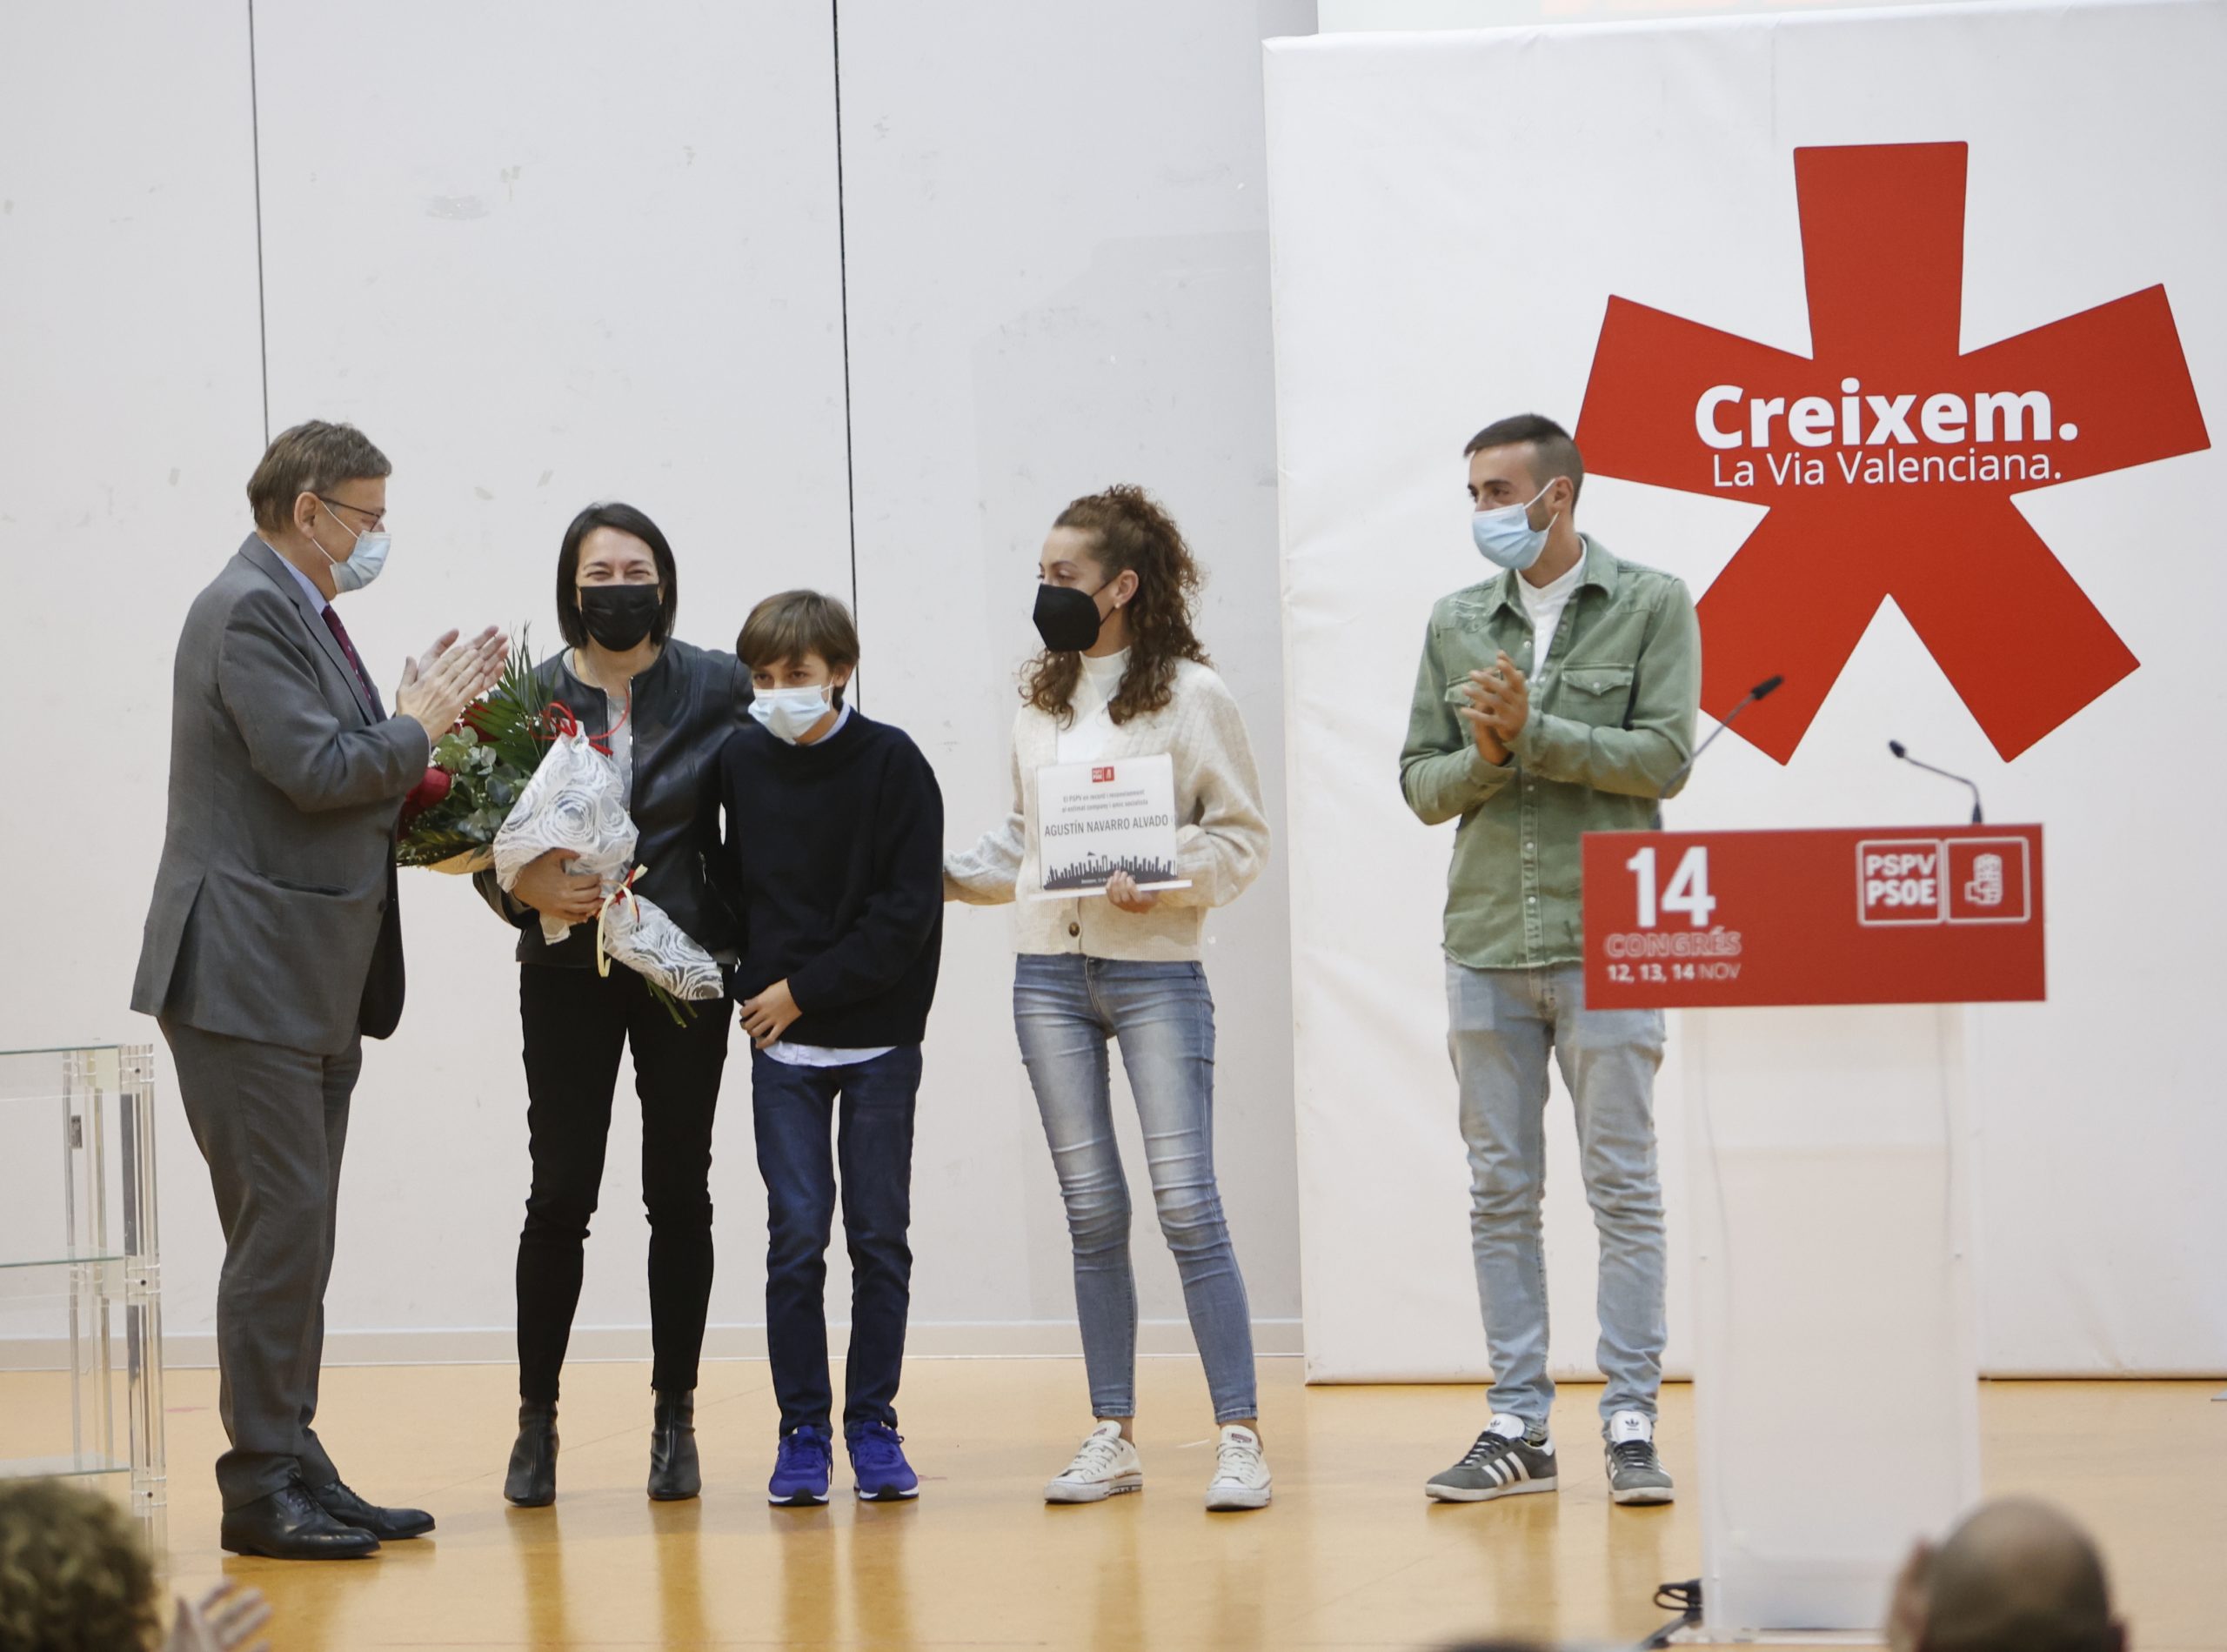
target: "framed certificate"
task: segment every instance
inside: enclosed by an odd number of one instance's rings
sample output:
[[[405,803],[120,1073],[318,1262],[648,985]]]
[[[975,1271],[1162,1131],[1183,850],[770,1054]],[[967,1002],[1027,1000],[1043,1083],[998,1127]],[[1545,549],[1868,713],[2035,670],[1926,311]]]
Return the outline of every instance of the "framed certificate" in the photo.
[[[1035,899],[1065,899],[1102,894],[1114,874],[1127,871],[1143,891],[1189,887],[1189,880],[1178,878],[1173,760],[1165,753],[1152,756],[1046,767],[1038,774],[1039,861],[1044,887]]]

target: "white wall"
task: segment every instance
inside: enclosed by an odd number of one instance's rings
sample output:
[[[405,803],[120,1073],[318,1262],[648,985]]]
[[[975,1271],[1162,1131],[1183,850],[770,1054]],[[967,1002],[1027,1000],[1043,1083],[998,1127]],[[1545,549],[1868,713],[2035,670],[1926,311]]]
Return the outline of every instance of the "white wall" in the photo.
[[[1321,0],[1320,33],[1454,30],[1519,25],[1660,21],[1671,18],[1770,12],[1802,12],[1925,3],[1925,0]],[[1994,4],[2010,0],[1986,0]]]
[[[1030,617],[1041,538],[1068,499],[1120,480],[1143,483],[1167,502],[1210,573],[1200,629],[1246,712],[1281,839],[1281,675],[1259,40],[1313,25],[1308,4],[1200,5],[1168,0],[1106,9],[990,2],[926,9],[894,0],[844,6],[844,148],[866,706],[912,726],[940,770],[953,842],[968,841],[1008,806],[1015,668],[1037,645]],[[946,974],[921,1112],[917,1167],[951,1193],[919,1221],[920,1300],[955,1319],[1067,1318],[1073,1309],[1064,1218],[1010,1027],[1010,925],[1002,914],[954,906],[946,926]],[[1232,1231],[1265,1344],[1294,1349],[1298,1304],[1286,870],[1281,853],[1246,898],[1208,920],[1207,965],[1219,1006],[1217,1147]],[[1175,1271],[1147,1212],[1140,1145],[1123,1090],[1116,1112],[1139,1197],[1136,1254],[1143,1316],[1182,1320]]]
[[[1312,1011],[1298,1023],[1309,1367],[1334,1376],[1479,1374],[1485,1364],[1468,1251],[1467,1180],[1446,1060],[1438,917],[1451,831],[1426,832],[1404,809],[1395,783],[1414,659],[1432,599],[1481,577],[1467,529],[1461,445],[1489,418],[1532,407],[1575,421],[1610,293],[1797,353],[1809,345],[1790,150],[1802,144],[1969,141],[1963,335],[1967,351],[2162,282],[2214,434],[2227,371],[2227,213],[2181,184],[2227,157],[2227,117],[2206,89],[2227,39],[2217,6],[2143,4],[1956,10],[1296,43],[1271,51],[1269,77],[1281,469],[1289,639],[1295,993]],[[1976,1010],[1983,1368],[2000,1374],[2219,1371],[2227,1361],[2227,1234],[2210,1170],[2227,1147],[2213,1047],[2222,896],[2204,867],[2227,786],[2203,755],[2217,746],[2214,615],[2227,594],[2209,525],[2227,470],[2217,448],[2023,494],[2018,506],[2142,661],[2141,668],[2013,762],[2001,761],[1893,603],[1885,604],[1788,768],[1728,736],[1669,811],[1672,826],[1849,825],[1958,819],[1963,794],[1889,759],[1890,736],[1981,783],[1993,819],[2046,826],[2051,1001]],[[1707,587],[1756,523],[1757,508],[1592,475],[1582,521],[1613,549]],[[1594,1253],[1562,1098],[1554,1102],[1548,1243],[1557,1368],[1590,1365]],[[1658,1093],[1673,1245],[1672,1363],[1683,1360],[1683,1126],[1675,1048]],[[2103,218],[2068,237],[2063,200],[2109,201]],[[1912,492],[1907,527],[1922,544],[1929,495]],[[1342,882],[1353,865],[1369,868],[1365,906]],[[1849,1353],[1893,1371],[1893,1349],[1864,1348]],[[2018,592],[2004,591],[2002,623],[2018,624]],[[1551,164],[1522,146],[1554,132]]]
[[[14,777],[0,791],[0,843],[18,866],[0,974],[0,1045],[10,1048],[156,1037],[125,1006],[164,823],[171,658],[179,616],[243,530],[244,481],[262,444],[250,87],[244,9],[131,8],[129,28],[119,8],[0,7],[0,565],[20,697],[0,743]],[[180,1114],[170,1108],[157,1134],[175,1247],[172,1281],[188,1322],[208,1322],[218,1252],[205,1174]],[[54,1160],[13,1152],[0,1177],[52,1176]]]
[[[12,933],[58,938],[0,964],[0,1047],[159,1036],[124,1008],[162,826],[171,654],[183,608],[247,531],[242,487],[270,430],[315,415],[357,420],[391,455],[394,560],[348,618],[382,680],[442,625],[532,622],[539,652],[554,645],[550,572],[562,526],[589,499],[626,498],[661,522],[683,565],[682,635],[727,645],[752,599],[799,582],[844,591],[861,610],[867,708],[913,728],[940,770],[956,842],[1000,806],[1014,668],[1027,649],[1033,548],[1067,498],[1121,478],[1161,492],[1214,572],[1203,629],[1248,712],[1273,797],[1281,795],[1260,38],[1312,26],[1312,6],[1075,8],[841,6],[842,215],[838,213],[837,41],[824,3],[465,8],[405,0],[367,25],[301,0],[258,0],[251,87],[246,12],[14,7],[0,17],[1,552],[22,608],[30,727],[65,781],[0,795],[0,837],[27,866]],[[372,1048],[355,1114],[330,1316],[336,1356],[508,1356],[512,1254],[527,1173],[509,937],[464,885],[418,873],[405,880],[411,1008],[397,1039]],[[1004,920],[954,909],[917,1153],[915,1348],[961,1352],[1073,1346],[1067,1245],[1053,1178],[1011,1037]],[[1285,890],[1281,866],[1211,929],[1223,1018],[1221,1161],[1265,1347],[1294,1347],[1298,1311]],[[624,1080],[574,1347],[585,1353],[645,1351],[638,1140]],[[762,1211],[739,1040],[714,1152],[721,1259],[712,1349],[748,1351],[762,1316]],[[171,1100],[163,1113],[167,1324],[186,1357],[205,1357],[220,1246],[201,1164]],[[1148,1347],[1189,1348],[1173,1271],[1147,1219],[1137,1244]],[[844,231],[847,227],[852,428],[846,430]],[[105,622],[97,644],[68,619],[90,599]],[[856,584],[846,474],[856,444]],[[261,329],[253,111],[260,137]]]
[[[355,419],[390,451],[393,566],[352,625],[369,658],[386,669],[440,625],[532,623],[537,653],[555,648],[552,569],[563,526],[590,499],[621,498],[649,512],[672,539],[681,573],[680,635],[728,648],[752,600],[787,582],[849,586],[831,40],[823,9],[806,4],[614,11],[587,0],[537,7],[530,30],[511,12],[427,1],[385,8],[374,30],[313,2],[256,7],[272,429],[312,415]],[[511,1322],[511,1267],[527,1174],[511,936],[462,882],[413,873],[404,890],[412,996],[403,1030],[371,1056],[355,1112],[330,1321],[344,1331],[499,1327]],[[644,1321],[639,1113],[618,1107],[578,1323],[626,1327]],[[749,1145],[747,1063],[735,1060],[715,1147],[714,1200],[727,1253],[711,1314],[719,1324],[763,1320],[746,1258],[764,1207]],[[396,1210],[411,1211],[425,1254],[381,1242]]]

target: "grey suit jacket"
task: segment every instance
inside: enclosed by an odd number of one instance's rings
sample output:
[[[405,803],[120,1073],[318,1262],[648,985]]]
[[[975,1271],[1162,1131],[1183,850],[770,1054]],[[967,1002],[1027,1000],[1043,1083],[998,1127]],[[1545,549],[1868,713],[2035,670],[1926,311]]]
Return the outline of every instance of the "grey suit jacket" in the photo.
[[[414,719],[379,718],[328,626],[278,556],[252,534],[189,610],[175,660],[167,833],[132,997],[132,1008],[204,1031],[329,1055],[344,1053],[360,1033],[384,1037],[400,1016],[401,962],[392,849],[399,806],[427,767],[428,737]]]

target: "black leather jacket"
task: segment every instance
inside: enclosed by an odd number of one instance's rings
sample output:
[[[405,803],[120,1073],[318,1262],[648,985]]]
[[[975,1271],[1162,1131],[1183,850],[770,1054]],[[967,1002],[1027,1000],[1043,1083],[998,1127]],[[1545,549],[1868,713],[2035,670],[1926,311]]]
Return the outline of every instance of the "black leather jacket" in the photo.
[[[719,757],[729,733],[744,722],[752,694],[749,674],[733,653],[709,651],[672,639],[632,686],[631,814],[639,833],[635,861],[647,868],[635,889],[665,912],[684,932],[715,954],[732,950],[738,926],[728,903],[712,882],[720,863]],[[593,967],[595,924],[575,925],[565,941],[552,947],[542,940],[538,913],[502,892],[491,871],[474,879],[491,906],[521,931],[516,954],[520,963]],[[569,649],[541,663],[536,673],[592,735],[605,733],[609,719],[605,698],[568,670]]]

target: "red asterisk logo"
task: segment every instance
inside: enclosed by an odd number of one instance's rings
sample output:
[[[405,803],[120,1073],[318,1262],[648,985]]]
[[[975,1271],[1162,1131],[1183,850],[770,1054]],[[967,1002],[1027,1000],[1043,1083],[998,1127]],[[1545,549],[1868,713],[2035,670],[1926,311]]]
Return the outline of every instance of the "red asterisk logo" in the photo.
[[[1814,355],[1804,358],[1611,296],[1576,432],[1591,472],[1770,507],[1697,605],[1705,640],[1702,706],[1721,718],[1762,678],[1783,672],[1784,688],[1743,715],[1737,732],[1782,763],[1789,759],[1883,600],[1891,596],[2001,755],[2014,758],[2136,669],[2139,663],[2013,504],[2012,494],[2204,449],[2210,445],[2163,288],[2157,285],[1965,354],[1960,347],[1966,144],[1939,144],[1797,149],[1794,162]]]

